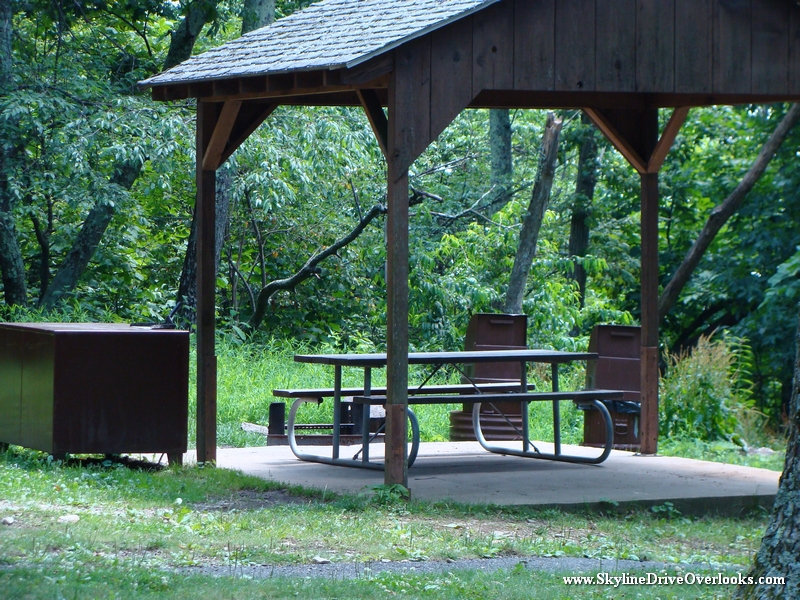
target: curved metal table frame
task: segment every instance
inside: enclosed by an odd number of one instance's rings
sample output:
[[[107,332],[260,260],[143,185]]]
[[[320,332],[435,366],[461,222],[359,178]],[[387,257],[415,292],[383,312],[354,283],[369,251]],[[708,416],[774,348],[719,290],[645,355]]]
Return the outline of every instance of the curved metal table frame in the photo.
[[[316,398],[299,398],[293,402],[288,416],[287,427],[287,435],[288,443],[294,455],[301,460],[326,464],[377,470],[384,470],[384,462],[373,462],[369,460],[368,444],[372,439],[367,439],[360,452],[351,459],[347,459],[336,456],[329,458],[324,456],[302,452],[296,443],[294,427],[297,412],[301,404],[311,402],[317,402]],[[411,445],[408,457],[408,467],[412,466],[417,456],[420,443],[420,436],[418,419],[413,411],[407,407],[406,413],[410,423],[412,436]],[[362,460],[357,459],[359,453],[363,455]]]
[[[606,441],[602,454],[597,457],[590,457],[562,454],[560,444],[556,445],[554,453],[544,453],[539,451],[526,436],[522,438],[523,449],[519,450],[488,444],[483,434],[480,423],[480,402],[475,402],[473,407],[472,420],[474,432],[477,440],[485,450],[498,454],[574,463],[591,464],[600,464],[608,458],[613,448],[613,422],[609,412],[605,405],[597,399],[588,402],[600,411],[605,423],[606,433]],[[523,418],[527,418],[527,404],[523,403]],[[534,451],[528,450],[529,446],[534,448]]]

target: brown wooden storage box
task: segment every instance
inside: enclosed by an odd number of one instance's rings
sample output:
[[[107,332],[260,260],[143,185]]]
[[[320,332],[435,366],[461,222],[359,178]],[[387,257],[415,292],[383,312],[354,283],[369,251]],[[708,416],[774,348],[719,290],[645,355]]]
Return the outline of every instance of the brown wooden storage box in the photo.
[[[0,324],[0,442],[28,447],[61,456],[65,453],[168,453],[171,461],[178,461],[187,448],[189,334],[184,331],[131,326],[124,324],[76,324],[36,323],[32,324]]]

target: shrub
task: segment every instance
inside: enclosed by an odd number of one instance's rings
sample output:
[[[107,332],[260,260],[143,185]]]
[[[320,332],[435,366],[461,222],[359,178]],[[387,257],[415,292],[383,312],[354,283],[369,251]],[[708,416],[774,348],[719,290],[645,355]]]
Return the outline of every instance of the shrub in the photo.
[[[741,441],[739,436],[748,434],[739,427],[740,422],[752,422],[757,415],[751,410],[752,403],[748,376],[751,353],[746,343],[732,338],[714,341],[704,335],[693,350],[668,357],[668,372],[661,382],[660,435],[665,438],[681,438],[705,441],[726,440]],[[749,417],[739,420],[739,415]]]

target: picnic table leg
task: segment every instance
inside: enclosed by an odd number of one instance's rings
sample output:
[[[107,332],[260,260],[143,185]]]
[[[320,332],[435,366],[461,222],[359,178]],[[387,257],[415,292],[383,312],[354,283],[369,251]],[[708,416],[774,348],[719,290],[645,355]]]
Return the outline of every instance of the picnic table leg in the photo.
[[[341,375],[342,373],[340,365],[335,365],[334,380],[333,415],[332,450],[332,459],[339,459],[340,441],[341,415],[340,409],[341,403]]]
[[[557,456],[561,454],[561,443],[560,420],[560,405],[558,400],[554,400],[553,405],[554,442],[554,452]],[[552,392],[559,392],[558,368],[558,364],[553,362],[551,366],[552,376]]]
[[[418,453],[420,442],[420,433],[418,420],[415,414],[411,409],[407,407],[406,411],[410,426],[412,438],[411,448],[408,455],[408,467],[411,467],[415,461]]]
[[[528,452],[530,444],[529,437],[529,405],[526,401],[521,404],[521,411],[523,447],[523,452]],[[527,392],[527,363],[523,360],[520,364],[521,387],[520,392],[525,393]]]
[[[487,451],[499,454],[582,464],[599,464],[606,460],[612,451],[613,443],[613,423],[608,410],[600,400],[591,400],[589,403],[599,410],[605,423],[607,438],[601,455],[596,457],[577,456],[558,453],[541,453],[534,447],[533,452],[516,450],[517,449],[496,445],[490,445],[486,440],[480,426],[480,412],[481,404],[478,400],[473,404],[472,419],[475,436],[480,445]],[[476,398],[480,398],[479,394]]]
[[[364,404],[362,410],[362,462],[366,463],[369,462],[369,451],[371,404]],[[366,366],[364,373],[364,396],[371,396],[371,368]]]

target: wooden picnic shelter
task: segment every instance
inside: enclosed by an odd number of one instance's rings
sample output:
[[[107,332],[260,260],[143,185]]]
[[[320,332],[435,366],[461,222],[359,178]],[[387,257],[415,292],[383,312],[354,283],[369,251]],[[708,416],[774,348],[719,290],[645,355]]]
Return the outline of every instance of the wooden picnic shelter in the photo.
[[[362,106],[387,161],[387,384],[386,483],[407,484],[405,408],[407,404],[408,355],[408,168],[462,110],[469,108],[581,108],[641,177],[641,452],[656,453],[658,435],[658,173],[690,107],[800,101],[800,7],[795,0],[323,0],[272,24],[195,57],[142,83],[158,101],[196,98],[197,250],[197,461],[216,461],[216,395],[214,234],[216,169],[281,105]],[[659,128],[659,108],[673,111],[664,129]]]

